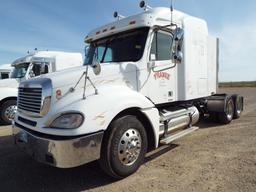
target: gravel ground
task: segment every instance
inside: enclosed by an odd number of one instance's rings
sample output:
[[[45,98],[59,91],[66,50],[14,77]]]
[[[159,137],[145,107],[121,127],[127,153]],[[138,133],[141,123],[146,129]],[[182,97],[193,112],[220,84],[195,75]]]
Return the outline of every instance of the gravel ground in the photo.
[[[148,155],[145,162],[137,172],[131,176],[120,181],[113,181],[101,171],[97,162],[93,162],[84,166],[72,169],[59,169],[38,163],[22,152],[13,145],[10,128],[5,126],[0,127],[0,191],[89,191],[172,191],[193,191],[197,192],[214,191],[232,192],[237,191],[256,191],[256,96],[256,88],[239,88],[225,89],[219,91],[231,93],[239,93],[245,96],[245,110],[241,118],[232,122],[230,125],[220,125],[204,121],[199,124],[200,129],[197,131],[174,142],[170,145],[161,147]]]

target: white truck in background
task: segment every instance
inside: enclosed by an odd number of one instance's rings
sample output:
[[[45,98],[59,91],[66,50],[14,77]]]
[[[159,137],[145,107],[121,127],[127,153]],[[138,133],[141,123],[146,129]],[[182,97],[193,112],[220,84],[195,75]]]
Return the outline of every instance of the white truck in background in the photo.
[[[24,57],[18,59],[14,61],[11,65],[13,68],[9,79],[5,79],[0,81],[0,121],[5,124],[10,124],[14,117],[16,112],[16,102],[18,94],[18,89],[19,83],[25,80],[45,74],[54,72],[73,67],[78,66],[82,66],[83,61],[81,53],[62,52],[56,51],[36,51],[29,54]],[[33,99],[27,95],[26,100],[23,105],[29,104]]]
[[[237,95],[217,94],[218,80],[218,40],[208,34],[207,23],[203,20],[175,10],[170,12],[169,8],[150,8],[141,1],[141,6],[146,10],[139,14],[126,17],[91,31],[84,41],[90,45],[86,52],[84,66],[47,75],[43,77],[22,82],[19,87],[18,107],[13,126],[13,132],[16,144],[37,160],[55,167],[64,168],[76,167],[94,160],[99,160],[102,168],[106,173],[115,178],[123,178],[135,172],[143,162],[146,153],[162,144],[167,144],[199,128],[194,126],[198,122],[200,117],[207,116],[215,117],[221,123],[230,123],[232,119],[240,116],[243,109],[243,97]],[[24,96],[30,96],[32,100],[27,104]]]
[[[11,70],[12,72],[12,68],[11,64],[1,64],[0,67],[0,80],[4,79],[8,79],[10,76]]]

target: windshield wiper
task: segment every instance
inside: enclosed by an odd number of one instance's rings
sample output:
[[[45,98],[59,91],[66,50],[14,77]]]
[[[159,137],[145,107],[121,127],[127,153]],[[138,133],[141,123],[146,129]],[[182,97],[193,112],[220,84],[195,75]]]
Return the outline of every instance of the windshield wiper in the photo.
[[[107,41],[106,46],[104,50],[102,58],[100,62],[101,63],[103,63],[105,58],[108,47],[108,43],[109,44]]]

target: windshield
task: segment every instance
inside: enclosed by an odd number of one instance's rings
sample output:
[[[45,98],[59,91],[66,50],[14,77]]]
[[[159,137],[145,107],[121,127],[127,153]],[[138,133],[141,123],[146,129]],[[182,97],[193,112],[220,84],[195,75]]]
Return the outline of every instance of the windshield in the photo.
[[[20,64],[16,66],[15,67],[12,71],[11,76],[11,78],[23,78],[26,74],[27,70],[29,66],[29,63],[22,63],[24,64]]]
[[[112,62],[136,61],[140,60],[143,54],[146,41],[149,29],[150,28],[141,28],[139,29],[133,30],[123,33],[113,35],[103,39],[97,40],[91,43],[85,61],[85,65],[92,64],[94,59],[101,63]]]

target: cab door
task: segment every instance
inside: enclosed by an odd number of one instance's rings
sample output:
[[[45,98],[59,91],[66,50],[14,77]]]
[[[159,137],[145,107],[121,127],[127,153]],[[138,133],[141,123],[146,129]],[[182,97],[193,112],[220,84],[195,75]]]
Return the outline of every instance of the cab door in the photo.
[[[171,102],[175,101],[177,96],[176,93],[176,86],[177,72],[176,65],[173,63],[172,58],[173,36],[171,33],[164,31],[159,30],[154,32],[150,50],[149,61],[152,64],[151,69],[149,81],[148,92],[149,97],[155,104],[159,104]]]

